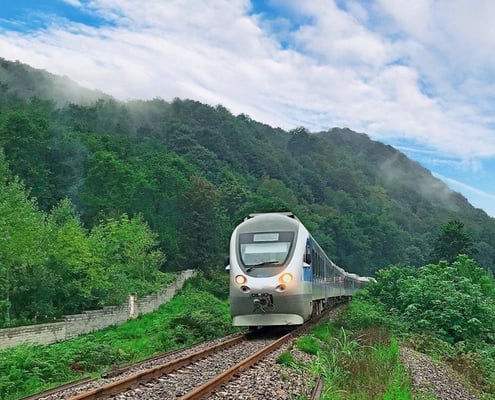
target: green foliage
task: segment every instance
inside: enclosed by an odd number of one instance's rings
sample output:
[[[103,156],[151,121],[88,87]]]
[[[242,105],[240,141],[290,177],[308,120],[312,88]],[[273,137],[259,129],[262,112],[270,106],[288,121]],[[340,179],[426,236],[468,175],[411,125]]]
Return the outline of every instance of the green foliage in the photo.
[[[64,365],[64,359],[60,353],[55,350],[52,355],[49,349],[39,346],[23,345],[15,348],[15,350],[0,352],[0,398],[4,399],[13,398],[17,398],[23,394],[36,391],[38,387],[42,387],[51,381],[66,381],[71,375],[68,365]]]
[[[111,344],[107,343],[101,343],[93,341],[85,341],[84,347],[76,348],[71,355],[69,368],[72,370],[90,373],[100,371],[102,366],[110,366],[115,365],[127,358],[125,353],[117,349],[113,348]]]
[[[388,346],[379,346],[373,349],[373,357],[380,369],[376,371],[377,375],[381,373],[386,376],[385,391],[382,398],[384,400],[412,400],[413,397],[409,390],[410,384],[409,377],[404,367],[400,363],[399,347],[396,340],[391,340],[390,345]]]
[[[319,340],[310,335],[313,340],[319,342],[319,350],[316,357],[307,366],[312,373],[323,377],[325,384],[322,395],[323,399],[397,399],[412,399],[409,377],[400,362],[398,344],[396,340],[383,333],[376,337],[368,336],[366,342],[362,342],[362,334],[357,338],[353,338],[348,330],[339,329],[333,324],[323,324],[314,331],[325,340]],[[353,315],[352,310],[346,315]],[[329,336],[329,331],[334,334]]]
[[[81,224],[79,217],[73,205],[69,199],[64,199],[53,209],[48,217],[48,223],[51,233],[50,259],[47,265],[51,273],[52,279],[46,279],[45,286],[49,295],[45,300],[53,302],[54,317],[58,317],[63,313],[76,313],[92,306],[90,291],[86,284],[89,271],[96,259],[91,250],[86,231]]]
[[[495,335],[495,282],[491,273],[479,267],[474,260],[465,255],[460,255],[453,262],[441,261],[437,264],[429,264],[417,269],[392,266],[377,273],[377,282],[370,284],[364,292],[357,296],[358,302],[353,301],[347,313],[343,314],[341,322],[357,328],[369,325],[369,315],[374,314],[373,309],[379,312],[374,318],[380,325],[391,328],[404,337],[408,345],[433,357],[447,362],[467,379],[479,391],[492,395],[495,391],[495,377],[494,373],[495,361],[494,343]]]
[[[17,178],[10,175],[7,164],[2,152],[0,152],[0,299],[0,326],[4,324],[9,325],[17,318],[24,317],[25,294],[36,289],[37,286],[42,284],[45,273],[45,266],[48,257],[47,248],[49,244],[49,233],[45,221],[45,214],[39,211],[35,201],[29,198],[29,192]]]
[[[378,273],[378,282],[368,288],[369,293],[385,306],[385,308],[396,313],[411,330],[418,331],[434,332],[448,342],[480,342],[495,343],[495,324],[494,287],[493,278],[478,266],[474,261],[463,255],[459,257],[450,265],[443,261],[438,264],[429,264],[416,270],[408,270],[393,266]]]
[[[191,286],[195,287],[201,290],[212,294],[216,297],[222,300],[228,300],[229,292],[229,273],[222,267],[209,269],[205,271],[198,271],[195,276],[189,279],[185,283],[185,287],[187,288]]]
[[[189,249],[188,256],[186,261],[190,267],[202,269],[208,269],[218,264],[218,258],[220,255],[218,251],[222,242],[227,241],[226,228],[226,222],[220,210],[219,205],[220,194],[214,185],[202,177],[193,177],[191,183],[190,189],[183,194],[182,203],[182,214],[184,218],[183,236],[182,249]]]
[[[312,334],[315,337],[324,342],[329,342],[331,338],[338,335],[339,331],[337,325],[333,324],[321,324],[319,325],[313,329]]]
[[[160,245],[167,255],[166,268],[172,270],[183,269],[188,262],[201,268],[210,268],[225,252],[225,243],[232,225],[249,212],[289,210],[304,216],[304,222],[314,226],[317,240],[329,245],[328,251],[338,264],[363,275],[371,275],[380,266],[391,264],[422,265],[433,249],[430,234],[448,221],[462,219],[474,241],[473,256],[487,268],[495,269],[494,222],[443,186],[428,173],[395,150],[344,128],[313,134],[301,127],[288,132],[261,124],[244,115],[234,116],[222,106],[211,107],[195,101],[175,99],[171,104],[160,99],[122,103],[108,99],[60,107],[49,101],[17,97],[14,92],[25,93],[15,71],[29,82],[42,82],[46,86],[50,80],[39,71],[30,71],[40,79],[28,79],[29,67],[4,61],[1,67],[15,86],[0,92],[0,146],[4,146],[13,171],[23,179],[36,197],[42,209],[47,211],[62,198],[69,197],[76,207],[89,231],[104,218],[117,218],[124,213],[131,216],[140,214],[159,236]],[[196,230],[205,220],[210,223],[210,235]],[[33,85],[34,93],[48,93]],[[326,207],[332,212],[326,215],[320,212]]]
[[[130,218],[123,214],[118,220],[110,219],[102,222],[94,228],[90,234],[83,227],[73,204],[69,199],[62,199],[48,214],[39,210],[35,201],[29,198],[29,192],[17,178],[11,175],[5,157],[0,152],[0,234],[2,245],[0,249],[0,327],[24,324],[34,321],[52,321],[64,314],[74,313],[107,304],[119,304],[124,301],[130,291],[146,294],[163,286],[171,278],[158,271],[164,260],[164,253],[157,248],[157,236],[140,217]]]
[[[100,299],[101,305],[118,304],[126,299],[132,281],[151,282],[160,276],[158,270],[164,259],[163,253],[156,249],[157,237],[142,220],[141,217],[130,218],[126,215],[122,215],[118,220],[110,219],[94,228],[89,237],[89,245],[96,260],[94,265],[89,270],[87,286],[92,289],[92,295]]]
[[[365,295],[361,295],[358,294],[349,305],[347,310],[339,315],[337,319],[338,323],[348,329],[353,331],[362,330],[377,326],[383,326],[391,329],[397,326],[397,323],[392,316],[387,316],[384,306],[378,304],[359,299]]]
[[[138,190],[142,189],[139,181],[141,177],[138,170],[133,169],[132,166],[108,151],[96,151],[91,155],[87,161],[86,170],[86,177],[84,181],[83,200],[89,217],[94,218],[100,213],[106,216],[114,214],[114,209],[117,213],[123,213],[128,211],[128,205],[130,201],[136,197]]]
[[[22,177],[28,187],[32,189],[42,207],[48,207],[53,195],[49,161],[51,153],[49,146],[49,139],[50,133],[48,120],[52,107],[51,103],[41,101],[33,98],[25,109],[15,109],[2,114],[0,118],[0,143],[11,163],[11,167],[14,173]]]
[[[227,332],[231,329],[230,312],[225,302],[228,295],[228,275],[221,271],[219,275],[211,271],[206,273],[200,272],[194,277],[187,281],[181,294],[175,300],[175,316],[166,322],[166,328],[159,336],[160,343],[167,347],[179,347],[192,344],[200,340],[205,340],[220,336],[223,332]],[[192,312],[190,307],[195,308]]]

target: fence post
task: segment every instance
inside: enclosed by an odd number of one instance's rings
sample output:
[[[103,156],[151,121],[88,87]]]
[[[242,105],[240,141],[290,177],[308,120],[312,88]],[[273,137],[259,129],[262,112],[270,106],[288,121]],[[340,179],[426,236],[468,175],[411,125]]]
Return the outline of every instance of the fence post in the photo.
[[[138,313],[137,314],[136,304],[137,294],[134,292],[133,292],[129,294],[129,319],[134,319],[136,318]]]

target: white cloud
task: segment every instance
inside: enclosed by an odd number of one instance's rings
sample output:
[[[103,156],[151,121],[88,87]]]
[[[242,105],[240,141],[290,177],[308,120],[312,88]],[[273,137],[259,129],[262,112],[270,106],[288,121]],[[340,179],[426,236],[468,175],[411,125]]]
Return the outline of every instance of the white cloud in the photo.
[[[81,7],[82,5],[80,1],[78,0],[57,0],[59,1],[75,7]]]
[[[85,12],[95,14],[112,22],[97,28],[58,19],[52,21],[48,28],[29,34],[0,32],[0,44],[4,58],[19,60],[54,73],[69,76],[85,86],[102,90],[122,99],[161,97],[170,101],[173,97],[191,98],[214,104],[221,103],[235,113],[244,113],[270,124],[287,128],[304,125],[315,131],[343,125],[369,134],[375,138],[406,137],[464,158],[495,155],[493,103],[495,84],[488,68],[484,70],[481,66],[495,67],[491,18],[495,16],[495,5],[488,1],[469,7],[467,1],[402,0],[348,1],[345,10],[328,0],[289,1],[273,0],[272,5],[285,8],[286,17],[305,22],[291,31],[285,26],[282,31],[275,31],[281,26],[279,18],[272,25],[260,15],[249,15],[251,7],[249,0],[223,0],[171,1],[94,0],[87,2],[64,0]],[[281,34],[288,45],[284,48],[280,45]]]

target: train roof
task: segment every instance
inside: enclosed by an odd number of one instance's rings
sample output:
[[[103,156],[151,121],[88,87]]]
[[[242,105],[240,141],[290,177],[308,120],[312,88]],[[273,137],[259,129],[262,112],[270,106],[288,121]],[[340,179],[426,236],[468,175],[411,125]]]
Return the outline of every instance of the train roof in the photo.
[[[282,215],[292,218],[298,221],[300,220],[291,212],[267,212],[265,213],[250,213],[244,220],[250,219],[255,217],[258,216],[273,214]]]
[[[267,232],[273,230],[274,222],[278,228],[283,227],[290,230],[299,230],[303,225],[297,218],[291,217],[285,213],[279,213],[274,212],[270,213],[264,213],[250,214],[250,216],[245,218],[244,221],[237,226],[234,232],[239,233],[245,232],[250,229],[258,229],[260,232],[265,231]]]

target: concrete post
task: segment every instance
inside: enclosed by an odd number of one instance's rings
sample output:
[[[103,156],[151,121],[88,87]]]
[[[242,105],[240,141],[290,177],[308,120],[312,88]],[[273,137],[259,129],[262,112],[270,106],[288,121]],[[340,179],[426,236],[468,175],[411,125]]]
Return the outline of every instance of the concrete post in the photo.
[[[138,295],[134,292],[133,292],[129,294],[129,319],[135,319],[138,315],[136,304],[137,296]]]

